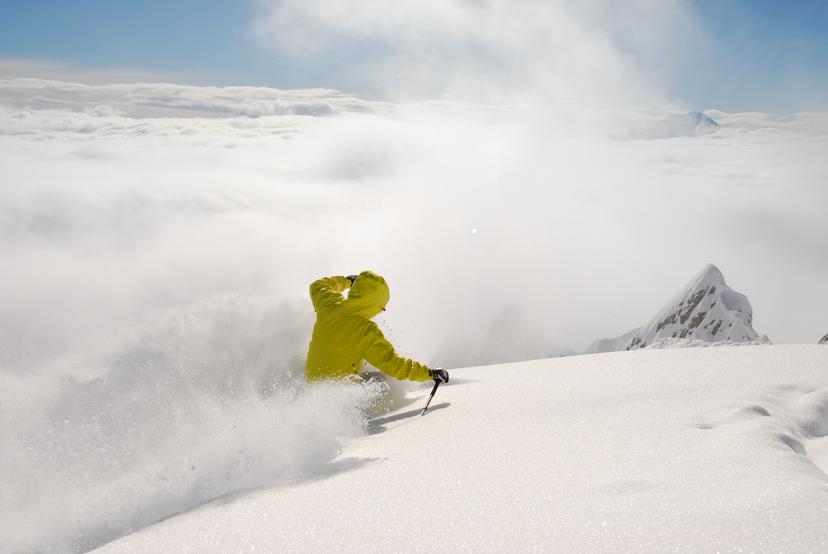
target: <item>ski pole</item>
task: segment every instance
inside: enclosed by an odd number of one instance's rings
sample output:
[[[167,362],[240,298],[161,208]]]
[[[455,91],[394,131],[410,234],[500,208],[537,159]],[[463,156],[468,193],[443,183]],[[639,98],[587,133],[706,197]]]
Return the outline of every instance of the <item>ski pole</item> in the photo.
[[[431,401],[433,398],[440,383],[439,381],[435,381],[434,387],[432,389],[429,397],[427,402],[420,415],[423,416],[426,412],[429,406]]]

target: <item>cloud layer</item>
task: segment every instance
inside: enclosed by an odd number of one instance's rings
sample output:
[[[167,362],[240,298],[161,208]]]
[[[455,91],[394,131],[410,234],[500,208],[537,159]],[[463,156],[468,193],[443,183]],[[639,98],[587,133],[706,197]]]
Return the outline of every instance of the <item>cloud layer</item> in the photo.
[[[577,347],[635,324],[707,261],[715,262],[756,307],[758,329],[783,342],[820,334],[818,310],[800,310],[797,315],[763,312],[763,293],[773,305],[779,292],[760,276],[769,259],[787,260],[802,279],[819,278],[824,270],[821,207],[826,169],[820,155],[827,125],[824,114],[781,115],[708,113],[723,126],[706,137],[654,141],[620,140],[662,123],[668,115],[659,111],[499,108],[454,103],[396,104],[368,102],[333,92],[153,85],[88,86],[33,80],[0,81],[0,135],[4,172],[0,244],[13,270],[4,272],[7,338],[11,344],[71,344],[86,332],[117,329],[111,318],[140,319],[149,310],[187,303],[213,293],[263,293],[301,300],[308,280],[327,273],[348,273],[368,266],[392,275],[396,304],[415,353],[445,351],[455,332],[469,338],[504,309],[518,310],[547,343]],[[58,305],[63,315],[46,325],[20,324],[43,316]],[[629,290],[621,304],[608,304],[619,286]],[[468,349],[458,347],[453,362],[461,363]],[[455,315],[429,323],[446,309]]]

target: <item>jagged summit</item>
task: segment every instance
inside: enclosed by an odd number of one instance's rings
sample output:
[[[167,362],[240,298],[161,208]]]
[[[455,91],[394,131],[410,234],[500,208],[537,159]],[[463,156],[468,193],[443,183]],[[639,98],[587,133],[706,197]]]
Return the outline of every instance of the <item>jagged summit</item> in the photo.
[[[650,140],[683,137],[700,137],[719,130],[720,126],[714,119],[702,112],[686,112],[684,113],[671,113],[659,120],[637,128],[629,130],[630,138]]]
[[[826,334],[819,340],[818,344],[828,344],[828,334]]]
[[[719,124],[710,117],[700,112],[688,112],[684,113],[669,114],[662,122],[662,131],[675,136],[701,136],[717,130],[720,128]]]
[[[708,264],[679,291],[656,315],[648,324],[616,338],[599,340],[593,343],[586,352],[603,352],[644,348],[657,343],[700,341],[704,343],[723,342],[734,343],[759,341],[767,343],[767,337],[760,337],[752,327],[752,308],[747,297],[728,287],[722,273],[715,265]]]

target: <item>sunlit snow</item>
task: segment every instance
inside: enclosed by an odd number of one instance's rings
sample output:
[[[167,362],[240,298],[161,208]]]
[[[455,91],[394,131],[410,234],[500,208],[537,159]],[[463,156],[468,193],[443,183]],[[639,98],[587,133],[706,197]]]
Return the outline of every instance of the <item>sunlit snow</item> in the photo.
[[[558,356],[648,321],[688,277],[713,261],[751,302],[755,327],[778,343],[814,342],[825,330],[826,247],[828,232],[825,150],[828,122],[824,114],[770,115],[703,112],[720,126],[703,132],[659,134],[681,109],[603,109],[571,104],[375,102],[328,90],[281,91],[258,87],[200,87],[166,84],[88,85],[29,79],[0,79],[0,329],[0,474],[0,517],[0,550],[76,552],[94,548],[181,512],[187,514],[110,546],[114,549],[158,550],[325,549],[336,540],[384,550],[431,548],[449,536],[457,549],[511,545],[667,549],[689,544],[723,548],[819,550],[825,513],[823,403],[826,348],[740,347],[593,356],[453,371],[461,367]],[[391,301],[379,324],[401,353],[452,370],[452,384],[439,390],[431,414],[419,420],[374,414],[380,385],[305,389],[300,374],[314,315],[305,292],[313,278],[375,269],[391,283]],[[429,520],[434,511],[447,514],[442,531]]]

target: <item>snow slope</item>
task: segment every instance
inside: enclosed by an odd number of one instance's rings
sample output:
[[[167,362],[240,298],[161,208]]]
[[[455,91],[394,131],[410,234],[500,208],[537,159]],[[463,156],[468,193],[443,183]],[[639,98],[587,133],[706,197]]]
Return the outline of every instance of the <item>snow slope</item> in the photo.
[[[644,326],[630,331],[616,338],[599,340],[590,345],[588,352],[592,353],[643,348],[650,346],[661,347],[670,346],[677,342],[684,346],[693,345],[690,341],[735,343],[756,342],[768,342],[767,337],[760,337],[752,327],[752,308],[747,297],[728,287],[720,270],[711,263],[692,279]]]
[[[427,389],[421,389],[414,403],[369,423],[367,436],[350,444],[323,472],[290,485],[224,498],[111,543],[96,551],[109,554],[131,552],[424,552],[428,551],[687,552],[824,552],[828,546],[828,486],[828,349],[817,346],[764,346],[710,349],[651,350],[583,356],[455,370],[450,384],[439,389],[430,415],[416,417]]]

